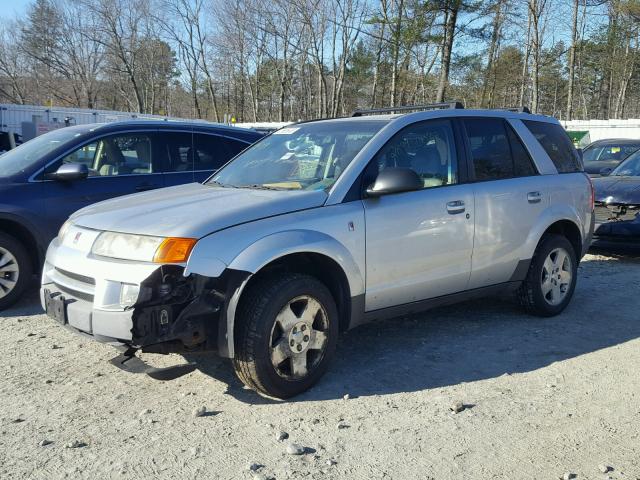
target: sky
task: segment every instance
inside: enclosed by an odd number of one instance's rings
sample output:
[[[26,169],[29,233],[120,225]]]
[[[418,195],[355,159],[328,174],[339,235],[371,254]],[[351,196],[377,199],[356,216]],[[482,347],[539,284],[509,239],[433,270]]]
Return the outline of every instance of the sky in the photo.
[[[14,16],[13,14],[21,16],[26,12],[27,7],[31,0],[0,0],[0,10],[4,13],[8,13],[8,16]]]

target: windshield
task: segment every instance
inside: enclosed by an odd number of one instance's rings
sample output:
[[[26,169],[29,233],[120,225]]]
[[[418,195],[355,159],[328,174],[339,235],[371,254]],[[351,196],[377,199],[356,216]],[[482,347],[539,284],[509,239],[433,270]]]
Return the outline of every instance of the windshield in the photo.
[[[603,144],[591,146],[583,151],[583,160],[585,164],[599,162],[619,162],[623,160],[633,153],[640,149],[640,143],[625,144],[614,143],[610,144]]]
[[[615,168],[611,174],[615,176],[640,176],[640,151],[632,155],[625,161]]]
[[[388,122],[380,120],[365,120],[363,121],[344,121],[316,122],[286,127],[275,132],[242,153],[210,179],[207,183],[216,183],[225,186],[290,190],[322,190],[332,186],[356,155],[366,144]]]
[[[62,128],[44,134],[26,142],[18,147],[7,152],[0,156],[0,176],[8,176],[16,174],[28,168],[40,160],[43,156],[57,148],[66,142],[84,133],[75,128]]]

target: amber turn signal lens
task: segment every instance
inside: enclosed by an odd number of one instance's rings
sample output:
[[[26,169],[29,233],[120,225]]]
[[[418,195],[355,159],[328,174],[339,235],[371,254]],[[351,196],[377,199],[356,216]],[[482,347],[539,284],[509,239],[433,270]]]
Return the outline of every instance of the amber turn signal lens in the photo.
[[[170,237],[163,240],[155,253],[153,260],[156,263],[181,263],[186,261],[197,241],[196,239],[188,238],[174,238]]]

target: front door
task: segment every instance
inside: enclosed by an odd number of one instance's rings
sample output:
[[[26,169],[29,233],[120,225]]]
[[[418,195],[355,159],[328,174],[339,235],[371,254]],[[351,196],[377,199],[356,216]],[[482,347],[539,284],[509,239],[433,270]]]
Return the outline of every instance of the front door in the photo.
[[[102,137],[84,145],[51,165],[47,172],[55,171],[63,163],[85,163],[89,169],[89,175],[86,179],[66,182],[54,180],[44,180],[42,188],[46,213],[49,218],[61,225],[72,213],[81,208],[100,201],[119,196],[164,187],[162,172],[158,171],[153,159],[156,154],[155,134],[150,132],[132,132]]]
[[[364,200],[366,226],[366,312],[436,297],[465,290],[470,276],[474,229],[474,208],[473,185],[460,184],[457,149],[451,121],[434,120],[413,124],[400,131],[380,150],[366,171],[395,167],[411,168],[423,179],[424,189]]]

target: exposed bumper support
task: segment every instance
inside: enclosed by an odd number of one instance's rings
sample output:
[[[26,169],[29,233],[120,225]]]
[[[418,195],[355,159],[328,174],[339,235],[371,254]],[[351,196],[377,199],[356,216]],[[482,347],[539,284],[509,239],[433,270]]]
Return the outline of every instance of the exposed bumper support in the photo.
[[[197,364],[193,363],[181,364],[169,367],[161,368],[156,368],[149,365],[135,355],[137,350],[132,348],[128,348],[119,355],[110,360],[111,364],[121,369],[130,373],[141,374],[146,374],[155,379],[165,381],[176,379],[195,370]]]

